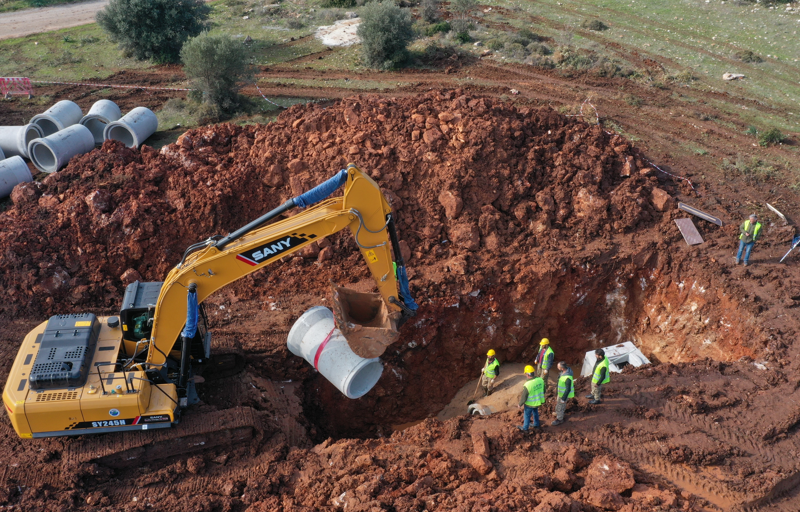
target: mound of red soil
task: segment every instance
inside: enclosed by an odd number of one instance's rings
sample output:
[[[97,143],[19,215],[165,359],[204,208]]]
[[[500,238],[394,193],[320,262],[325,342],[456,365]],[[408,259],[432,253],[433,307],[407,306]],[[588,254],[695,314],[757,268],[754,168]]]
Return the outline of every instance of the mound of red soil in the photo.
[[[13,193],[14,206],[0,217],[0,253],[5,271],[0,279],[3,312],[49,314],[79,307],[116,307],[123,287],[120,276],[131,268],[125,279],[160,280],[179,259],[185,247],[208,236],[234,230],[283,201],[314,186],[350,162],[355,162],[379,182],[399,216],[400,232],[413,253],[417,289],[425,288],[428,298],[489,287],[495,269],[503,268],[509,277],[523,272],[533,251],[555,246],[565,240],[581,245],[604,233],[625,231],[652,220],[656,212],[650,200],[654,180],[635,171],[643,165],[623,139],[546,109],[520,110],[501,102],[452,92],[402,100],[355,98],[328,109],[313,105],[293,107],[272,125],[243,127],[220,125],[189,132],[159,153],[147,147],[137,152],[110,141],[98,150],[73,160],[67,168],[37,183],[21,185]],[[339,242],[335,261],[352,256]]]

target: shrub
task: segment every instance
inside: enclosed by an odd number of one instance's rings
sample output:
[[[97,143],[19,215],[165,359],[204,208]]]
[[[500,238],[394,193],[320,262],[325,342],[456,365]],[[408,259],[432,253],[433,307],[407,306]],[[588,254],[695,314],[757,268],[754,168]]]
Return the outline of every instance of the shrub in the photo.
[[[291,29],[302,29],[305,25],[306,24],[302,21],[297,19],[291,19],[286,22],[286,26]]]
[[[439,12],[440,0],[421,0],[421,15],[424,21],[431,23],[435,23],[439,18]]]
[[[549,47],[543,44],[536,42],[534,42],[527,45],[527,50],[531,53],[540,55],[544,56],[549,55],[553,52]]]
[[[505,44],[501,39],[495,38],[488,41],[487,40],[486,46],[490,49],[496,51],[500,50],[504,48]]]
[[[407,47],[413,36],[413,22],[410,13],[394,4],[392,0],[386,0],[382,2],[375,2],[365,5],[361,12],[362,21],[357,30],[357,34],[361,38],[363,59],[366,65],[376,68],[389,69],[396,67],[407,59],[408,54]]]
[[[429,37],[434,35],[437,33],[448,33],[451,29],[449,22],[442,21],[428,26],[425,30],[425,35]]]
[[[503,53],[513,59],[523,60],[528,54],[524,46],[518,43],[506,43],[504,48]]]
[[[735,57],[740,60],[747,63],[760,63],[764,61],[760,56],[749,50],[742,50],[735,53]]]
[[[104,10],[98,12],[96,18],[99,25],[124,52],[141,60],[149,59],[158,62],[177,62],[184,42],[191,37],[196,36],[202,32],[211,9],[201,0],[111,0]]]
[[[323,3],[323,7],[340,8],[348,8],[356,6],[356,0],[325,0]]]
[[[609,27],[599,20],[585,20],[581,26],[586,29],[596,31],[603,31],[608,29]]]
[[[192,81],[195,87],[202,92],[204,102],[215,106],[224,111],[231,111],[238,103],[238,92],[241,82],[251,77],[252,73],[247,50],[242,43],[226,35],[210,35],[205,32],[198,36],[188,41],[181,51],[181,58],[184,63],[184,70],[186,74]]]
[[[452,11],[456,16],[457,19],[467,19],[471,11],[477,7],[477,0],[452,0],[450,3],[450,7]]]
[[[764,147],[775,144],[780,144],[785,140],[785,136],[778,128],[772,128],[759,135],[758,140],[760,146]]]
[[[468,30],[461,30],[459,31],[454,31],[455,33],[454,39],[458,42],[461,43],[467,43],[471,41],[472,39],[468,32]]]
[[[538,42],[541,38],[536,34],[527,28],[523,28],[517,32],[517,36],[522,39],[526,40],[529,42]]]
[[[754,136],[754,137],[758,135],[758,131],[757,127],[753,125],[749,125],[744,133],[747,135]]]

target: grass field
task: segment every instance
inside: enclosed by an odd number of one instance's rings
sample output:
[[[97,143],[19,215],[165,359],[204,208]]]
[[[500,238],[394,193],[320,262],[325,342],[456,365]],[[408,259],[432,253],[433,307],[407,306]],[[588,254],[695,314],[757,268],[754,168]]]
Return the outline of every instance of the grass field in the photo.
[[[518,28],[527,28],[543,36],[562,41],[569,40],[572,45],[619,58],[614,45],[636,50],[640,56],[667,62],[666,72],[674,76],[683,73],[694,77],[690,85],[729,95],[728,108],[737,109],[740,116],[752,124],[778,126],[785,130],[796,130],[800,120],[800,6],[788,11],[783,3],[770,8],[754,3],[695,0],[540,0],[536,2],[508,2],[504,0],[490,0],[484,5],[505,8],[480,13],[488,22],[501,18]],[[751,100],[781,111],[773,115],[758,113],[749,114],[742,106]],[[587,20],[599,20],[608,26],[608,30],[594,31],[584,29],[580,26]],[[721,78],[725,71],[746,74],[746,79],[725,83]],[[763,62],[743,62],[739,56],[748,51],[759,57]]]
[[[544,37],[551,52],[573,55],[558,66],[566,72],[585,69],[596,73],[598,63],[607,62],[625,71],[624,76],[660,88],[665,83],[717,93],[713,106],[763,130],[774,126],[790,133],[800,125],[800,7],[780,4],[773,8],[741,1],[699,0],[539,0],[532,2],[514,0],[487,0],[472,14],[477,28],[471,32],[472,40],[460,45],[462,51],[482,51],[473,47],[475,41],[489,42],[500,37],[511,37],[522,28]],[[289,0],[269,5],[248,0],[218,0],[210,3],[213,10],[210,21],[211,33],[225,33],[238,38],[252,37],[253,62],[261,66],[286,65],[320,70],[345,71],[362,70],[358,46],[327,50],[312,36],[317,27],[343,18],[345,9],[323,9],[317,1]],[[71,81],[106,77],[122,69],[145,69],[151,64],[125,58],[95,24],[0,42],[0,75]],[[351,88],[355,91],[383,90],[404,85],[395,81],[349,80],[320,78],[311,80],[291,79],[268,79],[261,83],[279,83],[292,86]],[[450,36],[438,35],[415,43],[414,48],[423,48],[429,42],[458,46]],[[609,28],[598,32],[584,28],[586,21],[600,20]],[[36,0],[0,0],[0,9],[7,9]],[[745,79],[725,83],[720,77],[726,72],[744,73]],[[514,55],[500,51],[495,58],[501,61],[515,61]],[[292,63],[296,59],[319,53],[320,57]],[[632,96],[624,100],[633,106],[642,101]],[[465,83],[480,85],[480,81],[464,78]],[[690,148],[695,154],[702,155],[703,148]],[[682,101],[693,101],[690,95],[678,97]],[[655,71],[644,63],[657,62]],[[590,60],[578,52],[595,55]]]

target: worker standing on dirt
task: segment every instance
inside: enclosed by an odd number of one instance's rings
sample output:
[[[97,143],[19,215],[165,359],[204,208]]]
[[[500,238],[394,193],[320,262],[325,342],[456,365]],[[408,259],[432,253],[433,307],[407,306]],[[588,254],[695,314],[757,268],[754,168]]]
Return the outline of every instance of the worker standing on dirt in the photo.
[[[524,408],[524,424],[516,427],[526,433],[530,426],[531,415],[533,417],[533,429],[540,429],[540,424],[538,408],[545,403],[544,388],[544,383],[542,379],[534,375],[535,371],[534,366],[528,365],[523,369],[527,379],[522,388],[520,395],[518,408]]]
[[[588,404],[598,404],[602,403],[602,392],[604,385],[610,382],[609,361],[602,349],[597,349],[595,353],[597,360],[594,366],[592,379],[591,394],[585,397],[591,399]]]
[[[560,373],[558,382],[556,408],[556,420],[552,422],[553,427],[564,423],[567,400],[574,397],[573,372],[566,363],[563,361],[558,363],[557,367]]]
[[[744,252],[744,265],[749,266],[749,259],[751,251],[756,241],[761,234],[762,224],[757,221],[757,215],[754,213],[749,216],[749,219],[743,222],[740,227],[740,240],[739,247],[735,261],[737,265],[741,262],[743,250]]]
[[[554,353],[548,344],[550,343],[548,338],[543,338],[540,342],[540,350],[537,356],[536,361],[537,370],[536,375],[542,378],[544,383],[544,389],[546,392],[549,371],[554,361]]]
[[[499,376],[500,364],[495,356],[496,354],[495,350],[491,349],[487,352],[487,359],[481,373],[481,382],[484,392],[484,396],[489,396],[492,392],[495,380]]]

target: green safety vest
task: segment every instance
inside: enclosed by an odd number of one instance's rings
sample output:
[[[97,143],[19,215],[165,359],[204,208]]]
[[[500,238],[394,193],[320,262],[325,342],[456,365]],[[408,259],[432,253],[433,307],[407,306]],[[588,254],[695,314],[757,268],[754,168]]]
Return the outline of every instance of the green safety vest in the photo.
[[[541,366],[542,370],[549,370],[552,365],[554,358],[554,353],[551,347],[547,346],[545,353],[542,359]]]
[[[603,360],[595,368],[593,377],[592,382],[595,384],[605,384],[610,382],[610,378],[609,361],[607,357],[603,357]],[[599,382],[600,376],[600,368],[606,368],[605,377],[602,382]]]
[[[756,222],[752,235],[752,241],[756,241],[760,233],[761,228],[763,224]],[[749,219],[744,222],[744,230],[749,232],[750,225],[750,221]],[[744,233],[742,233],[739,238],[740,240],[744,238]]]
[[[559,377],[558,386],[558,392],[557,394],[558,398],[562,397],[566,389],[568,380],[570,383],[570,392],[567,398],[574,398],[574,393],[573,376],[569,375],[563,375]]]
[[[495,378],[497,374],[495,369],[500,366],[499,362],[495,357],[493,363],[489,364],[488,357],[484,369],[484,374],[487,378],[491,379]]]
[[[539,407],[545,403],[544,388],[544,382],[542,378],[536,377],[525,382],[524,386],[528,393],[527,400],[525,401],[525,405],[531,407]]]

